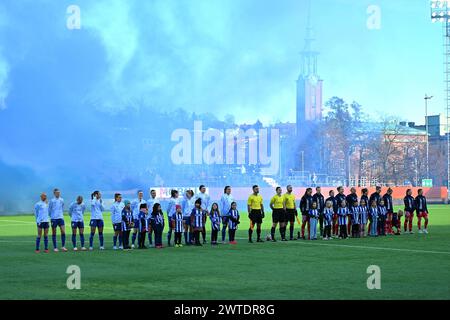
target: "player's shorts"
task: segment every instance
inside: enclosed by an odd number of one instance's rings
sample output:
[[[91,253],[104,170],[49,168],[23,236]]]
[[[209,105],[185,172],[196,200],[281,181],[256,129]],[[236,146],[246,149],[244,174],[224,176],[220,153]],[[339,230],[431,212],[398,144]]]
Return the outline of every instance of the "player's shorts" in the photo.
[[[273,209],[272,215],[272,219],[273,223],[282,223],[286,222],[286,213],[284,209]]]
[[[140,227],[140,220],[138,219],[133,219],[134,224],[134,228],[137,229],[141,228]]]
[[[411,216],[411,218],[415,215],[411,212],[405,211],[404,215],[406,216],[404,217],[410,218]]]
[[[84,222],[82,221],[73,221],[71,222],[71,226],[72,228],[76,228],[83,229],[84,227]]]
[[[191,224],[191,217],[189,216],[185,217],[183,217],[184,222],[186,226],[190,226]]]
[[[122,223],[116,223],[114,224],[113,225],[113,230],[116,231],[121,231],[122,229]]]
[[[91,219],[89,225],[92,227],[103,228],[104,226],[104,221],[101,219]]]
[[[337,221],[338,220],[338,216],[335,212],[335,214],[333,214],[332,219],[333,221]]]
[[[262,214],[261,210],[256,210],[252,209],[249,215],[249,218],[253,223],[260,224],[262,223]]]
[[[425,212],[420,212],[416,215],[419,217],[424,218],[428,218],[428,213],[424,211]]]
[[[49,222],[40,222],[42,223],[37,223],[37,227],[43,229],[48,229],[49,227]]]
[[[286,221],[293,223],[295,222],[295,218],[297,214],[297,211],[294,209],[286,209]]]
[[[309,215],[302,215],[302,222],[304,223],[305,222],[309,222],[310,218]]]
[[[60,226],[60,227],[65,225],[64,219],[51,219],[51,226],[52,228],[56,228],[56,227]]]

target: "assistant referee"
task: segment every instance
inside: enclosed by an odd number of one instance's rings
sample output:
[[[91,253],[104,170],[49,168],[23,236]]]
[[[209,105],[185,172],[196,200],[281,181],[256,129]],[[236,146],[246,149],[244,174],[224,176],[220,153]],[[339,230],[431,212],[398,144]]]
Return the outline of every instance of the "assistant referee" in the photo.
[[[252,236],[253,230],[255,223],[257,226],[257,242],[264,242],[261,238],[261,228],[262,220],[264,217],[264,212],[263,199],[261,195],[259,195],[259,188],[257,184],[252,187],[253,193],[249,196],[247,204],[248,206],[248,211],[249,215],[248,216],[250,221],[249,236],[249,243],[253,243]]]

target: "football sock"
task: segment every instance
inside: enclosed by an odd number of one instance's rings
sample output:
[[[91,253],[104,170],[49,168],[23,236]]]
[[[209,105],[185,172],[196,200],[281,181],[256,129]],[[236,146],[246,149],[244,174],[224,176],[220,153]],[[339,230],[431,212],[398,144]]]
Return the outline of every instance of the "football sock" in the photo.
[[[117,237],[115,234],[113,237],[113,245],[116,246],[117,244]]]
[[[72,238],[70,239],[72,239],[72,243],[74,248],[76,247],[76,235],[74,234],[72,234]]]
[[[44,236],[44,247],[46,251],[48,248],[48,236]]]
[[[275,227],[272,227],[271,230],[271,237],[273,241],[275,238]],[[281,233],[281,227],[280,229],[280,235]]]
[[[52,235],[52,239],[53,247],[56,248],[57,248],[56,234],[54,235]]]
[[[66,235],[65,234],[61,234],[61,239],[62,247],[65,247]]]
[[[80,234],[80,238],[81,246],[84,247],[85,241],[84,234]]]
[[[100,246],[103,247],[104,241],[104,239],[103,232],[99,232],[99,238]]]
[[[40,248],[40,243],[41,237],[37,237],[36,240],[36,250],[39,250]]]
[[[92,247],[93,247],[94,232],[93,234],[91,231],[89,239],[89,246]]]
[[[253,239],[252,238],[253,229],[252,231],[251,227],[248,232],[249,236],[249,240]]]

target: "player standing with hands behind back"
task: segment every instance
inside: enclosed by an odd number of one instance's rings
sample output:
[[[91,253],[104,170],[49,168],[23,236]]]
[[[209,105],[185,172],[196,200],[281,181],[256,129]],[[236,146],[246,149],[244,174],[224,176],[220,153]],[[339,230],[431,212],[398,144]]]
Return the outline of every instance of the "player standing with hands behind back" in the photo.
[[[259,192],[259,186],[255,184],[252,188],[253,192],[249,197],[247,202],[248,216],[250,221],[249,236],[249,243],[253,243],[252,236],[255,223],[257,226],[257,242],[265,242],[261,238],[261,226],[264,216],[264,212],[263,199]]]

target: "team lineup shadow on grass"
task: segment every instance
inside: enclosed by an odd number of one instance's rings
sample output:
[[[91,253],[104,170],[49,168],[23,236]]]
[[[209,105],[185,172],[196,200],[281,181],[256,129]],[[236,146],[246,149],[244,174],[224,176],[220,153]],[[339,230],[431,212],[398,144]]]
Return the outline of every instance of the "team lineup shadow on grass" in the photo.
[[[442,211],[430,226],[430,235],[416,234],[375,238],[323,241],[301,241],[247,244],[247,224],[245,213],[238,235],[238,246],[228,245],[174,248],[138,250],[119,252],[111,250],[112,237],[109,228],[105,234],[106,251],[54,253],[34,253],[34,224],[28,224],[30,217],[5,217],[3,224],[18,224],[15,236],[11,228],[0,227],[0,299],[261,299],[449,299],[450,267],[450,227],[448,211]],[[81,271],[81,290],[68,290],[66,286],[67,277],[66,270],[69,265],[78,265]],[[367,267],[371,265],[378,265],[381,270],[381,290],[367,290]],[[270,224],[267,220],[263,229],[265,234]],[[67,247],[71,250],[72,246],[68,235]],[[98,248],[98,237],[94,241]]]

